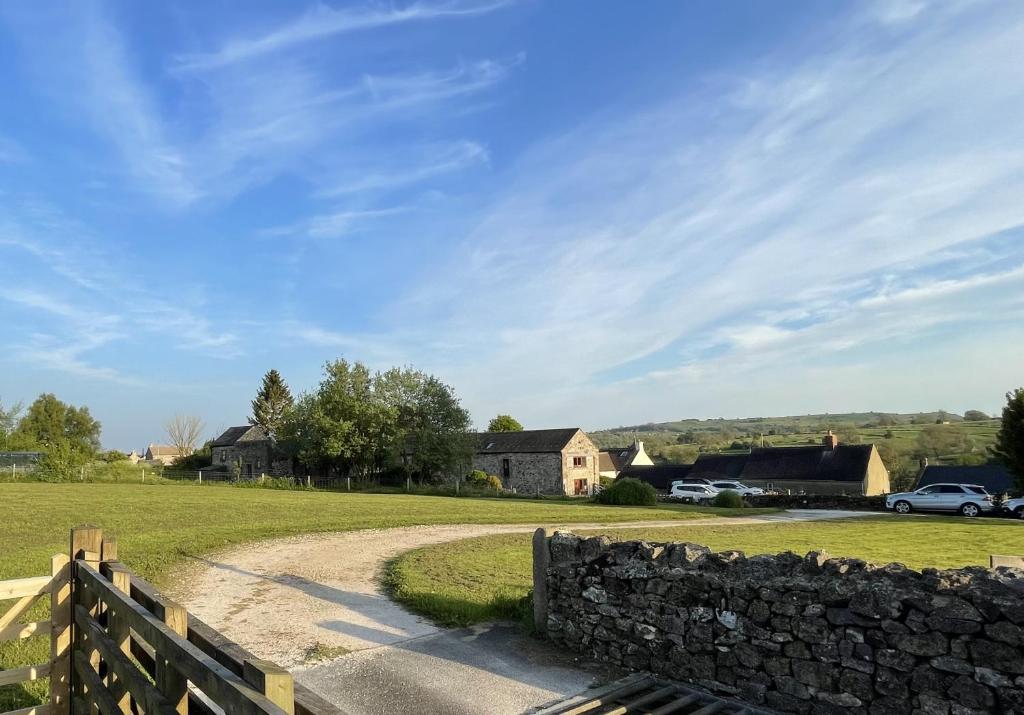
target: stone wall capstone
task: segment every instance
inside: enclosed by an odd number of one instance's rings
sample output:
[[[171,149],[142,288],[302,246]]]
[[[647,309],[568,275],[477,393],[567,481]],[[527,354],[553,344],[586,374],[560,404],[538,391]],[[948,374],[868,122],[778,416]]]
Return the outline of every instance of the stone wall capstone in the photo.
[[[686,543],[611,542],[605,537],[582,538],[567,532],[556,532],[548,541],[550,561],[541,593],[547,593],[547,633],[551,639],[589,657],[686,681],[783,712],[971,715],[975,713],[1024,714],[1024,570],[1003,568],[914,571],[896,563],[877,567],[857,559],[831,558],[823,552],[750,556],[734,551],[715,553],[702,546]]]

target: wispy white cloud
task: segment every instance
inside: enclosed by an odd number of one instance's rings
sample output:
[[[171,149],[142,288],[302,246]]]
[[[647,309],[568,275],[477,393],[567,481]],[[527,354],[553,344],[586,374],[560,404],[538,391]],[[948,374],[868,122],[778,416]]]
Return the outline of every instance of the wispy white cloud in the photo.
[[[487,14],[510,4],[510,0],[491,2],[414,2],[402,7],[371,5],[338,9],[319,2],[303,14],[262,35],[229,40],[219,51],[179,56],[173,66],[176,71],[213,70],[285,50],[309,42],[322,40],[342,34],[408,23],[450,18],[467,17]]]
[[[668,97],[658,106],[607,113],[566,136],[541,143],[525,158],[501,199],[487,210],[450,265],[433,271],[461,276],[458,285],[427,283],[395,311],[441,316],[437,333],[460,337],[468,350],[436,357],[478,403],[531,386],[518,405],[536,421],[569,414],[575,397],[632,379],[630,397],[590,408],[591,420],[652,419],[672,400],[685,413],[687,390],[665,394],[664,387],[643,382],[643,375],[683,370],[692,376],[728,363],[720,357],[682,357],[683,347],[719,343],[718,352],[760,358],[760,370],[769,372],[794,359],[789,344],[816,354],[854,351],[871,339],[888,340],[967,323],[978,316],[985,282],[999,281],[1018,298],[1022,290],[1014,272],[920,286],[919,270],[952,251],[982,256],[988,237],[1024,226],[1024,206],[1012,197],[1024,195],[1024,126],[1014,119],[1024,111],[1024,97],[1009,58],[1024,40],[1024,14],[1007,7],[998,12],[965,6],[932,14],[927,6],[903,25],[899,44],[881,42],[877,25],[848,23],[828,50],[799,62],[763,63],[761,71],[714,78],[700,96]],[[886,315],[888,329],[871,315],[882,307],[858,301],[884,283],[889,301],[899,296],[905,315]],[[762,324],[756,316],[792,313],[803,311],[802,325]],[[957,310],[938,298],[943,291],[960,291],[969,302]],[[487,295],[486,302],[465,302],[465,294]],[[1012,300],[998,319],[1015,316]],[[856,314],[862,326],[836,316]],[[708,394],[723,393],[709,380]],[[722,104],[732,113],[722,121]]]
[[[415,184],[440,175],[461,171],[470,167],[487,162],[489,153],[481,144],[471,141],[462,141],[450,145],[425,147],[416,163],[382,167],[378,166],[364,167],[357,174],[339,177],[329,186],[320,192],[321,196],[329,197],[399,188]]]

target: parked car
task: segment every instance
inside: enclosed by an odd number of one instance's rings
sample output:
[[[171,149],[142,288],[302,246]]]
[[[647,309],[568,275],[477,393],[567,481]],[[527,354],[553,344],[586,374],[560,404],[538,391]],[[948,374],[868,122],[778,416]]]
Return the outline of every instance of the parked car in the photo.
[[[710,501],[718,494],[719,491],[708,485],[692,483],[693,484],[679,483],[674,483],[669,492],[669,497],[688,499],[696,503]]]
[[[673,485],[680,484],[701,484],[710,486],[712,483],[710,480],[701,478],[686,478],[678,480],[673,480],[671,484]]]
[[[886,497],[886,507],[900,514],[907,514],[914,510],[956,512],[967,517],[973,517],[995,510],[992,498],[982,486],[976,485],[946,484],[932,484],[910,492],[891,494]]]
[[[1024,519],[1024,497],[1020,497],[1018,498],[1010,499],[1005,502],[1003,506],[1003,510],[1014,515],[1018,518]]]
[[[716,481],[710,485],[721,491],[729,490],[734,491],[743,496],[759,496],[765,493],[762,488],[754,487],[749,487],[739,482],[731,481]]]

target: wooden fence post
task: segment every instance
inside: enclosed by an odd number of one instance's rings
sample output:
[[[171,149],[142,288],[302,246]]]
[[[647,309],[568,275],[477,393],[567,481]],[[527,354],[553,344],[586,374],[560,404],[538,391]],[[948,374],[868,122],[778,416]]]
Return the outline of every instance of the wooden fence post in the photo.
[[[547,583],[547,570],[550,563],[550,554],[549,541],[552,531],[544,528],[539,528],[534,532],[533,541],[533,600],[534,622],[535,628],[538,633],[543,634],[547,633],[548,602]]]
[[[107,631],[111,639],[125,656],[131,657],[131,646],[129,620],[126,615],[121,612],[119,605],[114,611],[108,610],[108,626]],[[107,674],[112,679],[109,683],[109,688],[111,695],[124,715],[132,715],[131,695],[128,690],[128,684],[116,676]],[[119,564],[104,564],[104,569],[113,586],[123,593],[130,596],[131,580],[130,570]],[[104,554],[108,554],[108,545],[109,539],[104,539]],[[113,556],[110,561],[116,560],[116,543],[114,541]]]
[[[246,659],[243,666],[243,679],[289,715],[294,715],[294,685],[292,676],[288,671],[269,661],[254,659]]]
[[[80,559],[89,562],[94,566],[98,565],[103,543],[102,529],[86,525],[71,528],[70,537],[70,559],[69,570],[71,589],[69,621],[69,653],[75,649],[75,643],[82,647],[83,654],[95,668],[98,663],[98,655],[93,648],[85,646],[85,634],[77,632],[72,616],[75,605],[82,604],[93,616],[97,615],[97,604],[94,598],[81,594],[75,584],[75,561]],[[84,696],[84,685],[78,682],[73,666],[70,670],[69,686],[73,697]]]
[[[71,588],[71,569],[69,557],[63,553],[53,556],[51,563],[51,572],[53,579],[51,594],[51,610],[50,683],[49,687],[51,715],[70,715],[71,675],[71,637],[72,611]]]
[[[177,670],[172,663],[158,653],[155,659],[155,680],[158,688],[180,715],[188,715],[188,696],[187,681]],[[187,629],[188,615],[185,608],[166,599],[162,604],[163,614],[157,613],[168,627],[180,636],[187,638]]]

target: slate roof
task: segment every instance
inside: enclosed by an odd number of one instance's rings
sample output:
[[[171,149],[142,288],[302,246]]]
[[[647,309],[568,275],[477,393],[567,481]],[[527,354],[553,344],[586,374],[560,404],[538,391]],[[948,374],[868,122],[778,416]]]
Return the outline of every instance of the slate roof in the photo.
[[[220,447],[231,446],[238,442],[243,436],[251,430],[256,429],[260,431],[262,438],[266,438],[261,429],[252,425],[239,426],[231,427],[226,430],[211,443],[211,447]]]
[[[514,453],[538,453],[561,452],[572,438],[579,432],[579,428],[561,428],[563,429],[527,430],[515,432],[483,432],[477,434],[477,454]]]
[[[693,465],[665,464],[649,466],[630,466],[619,473],[617,479],[632,478],[649,483],[656,489],[666,491],[670,488],[672,481],[685,479],[691,475],[691,469]]]
[[[749,453],[733,454],[702,454],[697,458],[690,475],[697,478],[773,481],[823,481],[862,482],[866,475],[873,444],[858,445],[838,445],[833,449],[823,445],[792,447],[756,448]]]
[[[178,449],[174,446],[154,444],[150,444],[146,451],[154,456],[178,456]]]
[[[600,471],[620,471],[629,465],[630,462],[637,452],[636,444],[625,447],[612,449],[602,450],[599,456]]]
[[[967,484],[983,486],[989,493],[995,494],[1007,492],[1016,492],[1013,476],[1009,472],[1002,464],[987,464],[976,466],[960,466],[928,465],[922,472],[918,479],[915,489],[932,484],[941,483]]]

